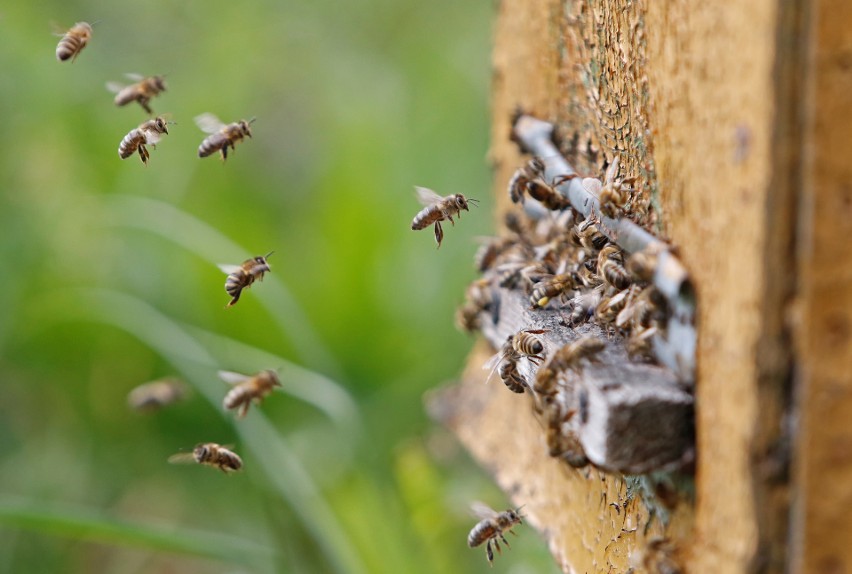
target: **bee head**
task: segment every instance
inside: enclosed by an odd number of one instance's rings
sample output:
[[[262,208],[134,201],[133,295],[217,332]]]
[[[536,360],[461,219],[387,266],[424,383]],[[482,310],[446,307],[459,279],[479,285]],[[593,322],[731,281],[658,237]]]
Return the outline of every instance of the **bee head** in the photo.
[[[529,166],[533,173],[539,174],[543,174],[545,170],[545,165],[543,161],[540,157],[534,157],[529,161]]]
[[[239,123],[240,130],[243,135],[248,137],[252,137],[250,126],[257,118],[252,118],[247,121],[242,119]]]
[[[160,116],[155,119],[155,127],[158,132],[168,134],[167,123],[164,117]]]
[[[165,76],[154,76],[153,79],[154,83],[156,87],[159,91],[166,91]]]
[[[469,203],[475,206],[478,202],[478,200],[470,198],[470,199],[466,198],[461,194],[455,194],[455,201],[456,205],[459,210],[464,210],[469,211]]]
[[[196,462],[201,462],[206,459],[208,451],[207,447],[203,444],[198,444],[194,449],[193,454]]]

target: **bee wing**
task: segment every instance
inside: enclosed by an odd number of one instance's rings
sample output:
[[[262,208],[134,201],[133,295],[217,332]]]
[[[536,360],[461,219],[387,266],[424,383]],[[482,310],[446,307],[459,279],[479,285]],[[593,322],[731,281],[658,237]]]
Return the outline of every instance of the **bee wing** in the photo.
[[[419,202],[425,206],[435,205],[434,204],[444,199],[431,189],[423,187],[415,186],[415,193]]]
[[[483,369],[490,369],[489,374],[486,379],[487,384],[493,376],[498,367],[505,356],[505,353],[501,352],[497,352],[483,364]]]
[[[221,264],[217,264],[217,267],[223,272],[228,275],[229,275],[241,269],[240,265]]]
[[[204,113],[195,117],[195,123],[203,132],[211,134],[219,132],[225,125],[218,117],[210,113]]]
[[[125,77],[134,82],[139,82],[145,79],[145,78],[146,77],[141,74],[135,73],[127,73],[126,72]]]
[[[241,383],[251,378],[249,376],[234,372],[229,371],[220,370],[217,374],[222,381],[228,384],[232,385],[236,385]]]
[[[106,87],[109,91],[113,93],[117,93],[124,89],[125,85],[121,83],[112,81],[106,82]]]
[[[620,158],[617,154],[610,165],[607,169],[605,175],[605,181],[609,183],[614,182],[615,178],[618,173]]]
[[[489,506],[483,502],[479,501],[475,501],[470,504],[470,511],[472,515],[476,518],[480,520],[487,519],[495,517],[498,513]]]
[[[174,464],[191,464],[196,462],[195,457],[193,452],[180,452],[172,455],[167,459],[169,463]]]
[[[585,178],[582,180],[582,184],[585,190],[594,195],[597,196],[599,195],[602,189],[603,185],[600,179],[594,178]]]

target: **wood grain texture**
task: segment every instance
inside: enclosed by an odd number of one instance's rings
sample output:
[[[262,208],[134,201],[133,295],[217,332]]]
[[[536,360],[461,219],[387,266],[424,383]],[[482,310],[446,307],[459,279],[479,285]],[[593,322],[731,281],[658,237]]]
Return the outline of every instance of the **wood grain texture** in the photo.
[[[798,493],[795,516],[793,564],[795,572],[836,574],[852,572],[852,524],[849,520],[849,509],[852,504],[852,336],[852,197],[852,117],[849,106],[852,88],[852,6],[848,2],[822,0],[812,4],[809,33],[807,89],[808,93],[804,143],[806,157],[799,217],[799,297],[793,322],[797,327],[796,345],[800,359],[797,369],[798,398],[801,410],[797,447],[795,478]]]
[[[698,295],[697,406],[696,414],[698,455],[694,531],[682,525],[670,533],[689,572],[780,571],[785,560],[789,491],[787,460],[792,377],[791,336],[804,324],[804,334],[797,339],[800,354],[831,348],[835,362],[805,361],[802,376],[808,387],[802,398],[814,421],[847,414],[848,370],[841,372],[839,357],[847,356],[852,335],[848,290],[838,292],[837,277],[846,278],[848,267],[837,268],[837,246],[829,247],[832,238],[844,237],[850,211],[847,143],[832,138],[848,137],[843,95],[849,93],[850,43],[840,2],[821,2],[812,36],[821,38],[811,59],[823,71],[811,80],[812,108],[818,110],[807,133],[814,151],[807,205],[815,214],[806,226],[794,222],[807,211],[797,206],[801,174],[802,72],[802,22],[807,20],[803,2],[752,0],[717,3],[695,0],[650,1],[592,0],[502,0],[495,29],[492,158],[495,168],[495,192],[501,210],[509,206],[504,185],[523,159],[508,138],[511,114],[518,108],[556,124],[560,149],[580,174],[599,177],[615,155],[621,155],[623,177],[636,177],[643,191],[639,221],[674,245],[690,273]],[[597,489],[574,471],[558,466],[564,477],[543,479],[538,496],[558,484],[567,492],[538,516],[546,532],[563,523],[575,527],[575,539],[551,538],[552,548],[567,572],[623,572],[594,545],[575,540],[607,540],[609,518],[601,508],[569,505],[567,499],[587,500],[620,490],[623,478],[605,476]],[[500,463],[492,451],[503,441],[524,441],[520,436],[506,437],[472,413],[456,430],[479,460],[496,471],[498,481],[508,490],[545,472],[531,462],[519,469]],[[829,486],[816,469],[828,461],[842,459],[852,441],[839,424],[800,436],[798,476],[813,494]],[[831,538],[815,514],[810,527],[801,532],[800,564],[813,561],[846,570],[840,541],[814,551],[816,541]],[[802,284],[801,324],[790,324],[787,308],[796,286],[796,267],[792,262],[797,238],[806,239],[815,256],[808,285]],[[825,501],[825,515],[838,522],[847,499]],[[845,463],[829,475],[834,483],[852,484]],[[813,221],[822,221],[823,210],[830,211],[836,225],[825,233]],[[490,402],[465,384],[458,400],[470,391],[484,409]],[[489,449],[474,444],[474,436],[495,435]],[[801,512],[815,512],[810,497]],[[517,397],[495,396],[500,405]],[[616,542],[619,552],[637,552]]]

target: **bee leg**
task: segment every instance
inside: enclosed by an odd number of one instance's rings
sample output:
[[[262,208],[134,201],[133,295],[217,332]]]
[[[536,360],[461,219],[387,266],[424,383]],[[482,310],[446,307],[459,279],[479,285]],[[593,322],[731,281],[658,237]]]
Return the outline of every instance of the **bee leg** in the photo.
[[[567,174],[569,175],[564,175],[554,178],[552,181],[551,187],[555,187],[580,176],[576,174]]]
[[[433,225],[435,226],[434,231],[436,240],[439,248],[440,248],[443,237],[443,232],[442,227],[440,222],[437,222]]]
[[[230,307],[236,304],[240,298],[241,292],[242,291],[238,291],[232,298],[230,302],[226,305],[226,307]]]
[[[510,548],[510,545],[505,537],[502,533],[500,533],[500,537],[501,539],[508,548]],[[495,543],[496,545],[496,542]]]
[[[143,98],[138,101],[143,108],[149,115],[150,115],[154,114],[151,108],[148,104],[149,100],[148,98]]]
[[[491,567],[493,567],[493,559],[494,557],[493,552],[491,548],[491,541],[489,540],[486,546],[486,552],[487,560],[488,560]]]
[[[494,546],[498,553],[498,554],[502,554],[502,550],[500,546],[499,547],[499,543],[496,538],[491,539],[493,540]],[[501,535],[500,535],[501,537],[503,536]]]
[[[227,143],[221,148],[220,149],[220,155],[222,159],[223,163],[227,158],[227,153],[228,145]]]
[[[250,405],[250,401],[247,401],[242,404],[238,413],[237,418],[241,419],[245,417],[248,411]]]
[[[144,144],[140,144],[138,148],[138,152],[140,156],[143,163],[147,166],[147,164],[149,157],[149,153],[147,149]]]

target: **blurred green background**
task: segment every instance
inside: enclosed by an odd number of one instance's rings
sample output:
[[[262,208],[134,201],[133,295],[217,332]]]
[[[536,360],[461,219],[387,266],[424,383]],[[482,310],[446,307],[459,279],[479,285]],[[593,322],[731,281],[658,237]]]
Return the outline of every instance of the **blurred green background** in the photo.
[[[501,509],[508,502],[444,431],[425,418],[422,393],[458,375],[472,341],[453,327],[453,312],[473,274],[474,237],[492,229],[487,161],[491,2],[389,0],[227,2],[223,1],[71,2],[51,1],[0,6],[0,160],[3,291],[0,335],[0,572],[488,572],[483,549],[467,549],[468,503],[479,498]],[[104,82],[122,81],[125,73],[167,74],[168,91],[152,102],[155,113],[170,112],[175,122],[144,167],[136,156],[122,162],[115,151],[123,136],[147,117],[137,104],[116,108]],[[286,388],[237,423],[219,407],[226,387],[216,379],[216,369],[254,372],[279,367]],[[482,199],[482,204],[446,230],[444,246],[437,252],[431,230],[413,233],[408,226],[419,207],[413,195],[414,184]],[[256,116],[253,139],[239,145],[227,162],[195,157],[202,137],[192,119],[204,111],[229,121]],[[141,382],[172,374],[186,378],[193,390],[192,399],[148,417],[127,410],[125,394]],[[168,465],[167,456],[206,441],[232,444],[245,460],[245,472],[228,477],[209,467]],[[218,263],[234,263],[273,250],[272,272],[229,310]],[[541,540],[525,525],[510,552],[497,559],[495,569],[509,573],[555,571]],[[80,20],[96,22],[93,39],[74,64],[57,62],[52,24],[63,29]]]

